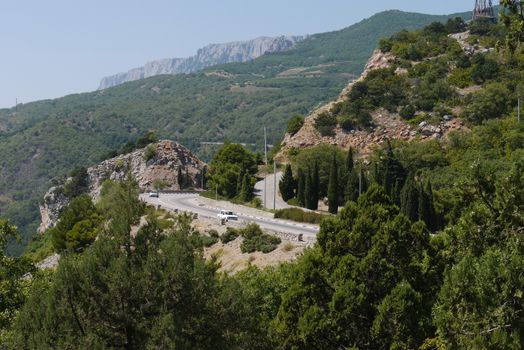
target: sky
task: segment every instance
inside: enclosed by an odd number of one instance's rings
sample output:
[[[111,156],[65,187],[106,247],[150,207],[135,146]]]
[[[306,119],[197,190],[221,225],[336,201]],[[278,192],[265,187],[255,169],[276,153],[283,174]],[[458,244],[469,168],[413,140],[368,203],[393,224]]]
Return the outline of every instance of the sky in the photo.
[[[260,36],[274,36],[292,34],[311,34],[341,29],[381,11],[392,9],[433,14],[446,14],[471,10],[475,0],[378,0],[372,1],[338,0],[141,0],[0,0],[0,108],[14,106],[16,101],[24,103],[36,100],[59,97],[69,94],[96,90],[102,77],[135,68],[155,59],[192,56],[197,49],[208,44],[251,39]]]

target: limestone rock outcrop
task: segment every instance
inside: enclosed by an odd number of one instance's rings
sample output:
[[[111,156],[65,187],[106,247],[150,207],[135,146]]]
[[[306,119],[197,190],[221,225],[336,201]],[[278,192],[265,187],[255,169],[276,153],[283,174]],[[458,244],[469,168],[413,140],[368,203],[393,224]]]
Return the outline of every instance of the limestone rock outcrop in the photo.
[[[196,55],[186,58],[172,58],[152,61],[145,64],[144,66],[132,69],[126,72],[102,78],[98,89],[103,89],[118,85],[127,82],[142,79],[156,75],[167,74],[173,75],[175,74],[192,73],[211,66],[234,62],[243,62],[251,60],[261,56],[267,53],[273,53],[285,51],[294,47],[296,43],[304,39],[306,36],[281,36],[277,37],[260,37],[252,40],[208,45],[198,50]]]
[[[206,164],[193,155],[188,149],[175,142],[167,140],[163,140],[141,149],[106,160],[87,169],[89,189],[89,194],[95,201],[99,198],[102,185],[105,180],[112,180],[117,181],[125,179],[130,172],[138,184],[141,191],[149,191],[154,189],[153,184],[155,180],[161,180],[165,186],[164,190],[181,190],[183,185],[178,182],[179,169],[185,183],[184,188],[201,189],[203,170]],[[63,184],[51,188],[46,194],[40,208],[42,221],[38,231],[41,233],[55,225],[62,210],[71,201],[63,193]],[[150,153],[148,159],[146,159],[146,152]]]

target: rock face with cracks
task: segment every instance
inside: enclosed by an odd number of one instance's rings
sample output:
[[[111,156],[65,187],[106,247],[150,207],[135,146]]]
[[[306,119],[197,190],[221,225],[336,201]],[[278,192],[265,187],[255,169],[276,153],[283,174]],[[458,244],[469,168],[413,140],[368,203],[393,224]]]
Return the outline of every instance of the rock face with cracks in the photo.
[[[153,191],[155,179],[162,182],[165,190],[177,191],[186,188],[201,189],[203,170],[206,164],[193,155],[188,149],[175,142],[167,140],[163,140],[141,149],[106,160],[87,169],[89,190],[89,194],[95,201],[99,198],[102,185],[105,180],[121,181],[131,174],[138,184],[141,191]],[[42,220],[38,232],[42,233],[47,229],[55,225],[63,208],[69,203],[70,199],[63,195],[63,184],[49,189],[40,205],[40,211]],[[180,170],[184,184],[178,183]]]

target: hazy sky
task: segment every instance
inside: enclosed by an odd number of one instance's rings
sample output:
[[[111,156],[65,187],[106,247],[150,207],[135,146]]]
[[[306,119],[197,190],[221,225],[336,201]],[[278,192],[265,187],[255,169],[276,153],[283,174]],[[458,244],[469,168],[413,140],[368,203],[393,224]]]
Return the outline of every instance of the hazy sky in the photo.
[[[0,107],[9,107],[15,105],[15,97],[21,102],[57,97],[72,93],[90,91],[96,89],[102,77],[124,71],[154,59],[191,56],[199,48],[207,44],[249,39],[259,36],[275,36],[285,34],[309,34],[341,29],[383,10],[394,9],[435,14],[443,14],[471,10],[475,0],[383,0],[367,1],[345,0],[159,0],[0,0]]]

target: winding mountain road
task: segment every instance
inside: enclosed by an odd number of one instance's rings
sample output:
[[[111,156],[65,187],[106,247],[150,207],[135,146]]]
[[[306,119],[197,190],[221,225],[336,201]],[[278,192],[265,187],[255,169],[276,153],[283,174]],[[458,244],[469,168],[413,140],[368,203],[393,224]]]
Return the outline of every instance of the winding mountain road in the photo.
[[[169,210],[177,210],[195,213],[200,216],[218,220],[217,215],[220,209],[227,209],[219,206],[224,202],[219,202],[203,199],[197,194],[193,193],[161,193],[158,198],[150,197],[146,193],[140,196],[142,200],[149,204],[162,207]],[[320,227],[310,224],[297,223],[292,221],[278,219],[274,219],[270,213],[263,211],[240,206],[235,206],[235,211],[237,214],[240,222],[250,223],[251,222],[257,223],[261,228],[277,232],[295,234],[295,235],[302,234],[306,237],[315,237]]]

